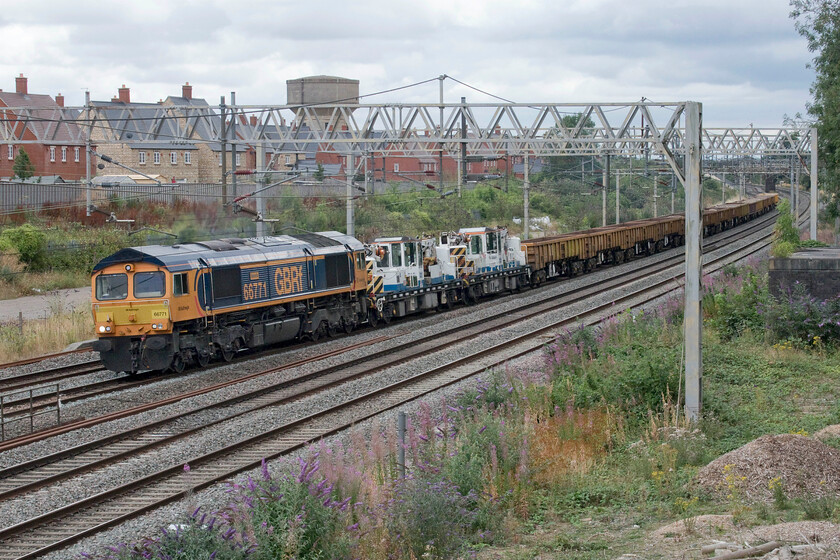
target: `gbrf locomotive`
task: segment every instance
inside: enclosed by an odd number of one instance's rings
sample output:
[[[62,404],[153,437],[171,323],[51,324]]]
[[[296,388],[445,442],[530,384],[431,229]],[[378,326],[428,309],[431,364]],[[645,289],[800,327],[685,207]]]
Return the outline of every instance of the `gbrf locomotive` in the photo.
[[[204,367],[213,357],[229,361],[239,349],[277,343],[306,335],[315,339],[339,327],[347,331],[367,320],[368,306],[365,249],[355,238],[336,232],[250,239],[227,239],[169,246],[149,246],[123,249],[99,262],[94,268],[92,280],[94,322],[99,339],[93,345],[108,370],[132,372],[170,368],[179,372],[191,361]]]
[[[509,235],[505,228],[468,228],[434,237],[383,237],[368,245],[337,231],[250,239],[224,239],[170,246],[149,246],[123,249],[97,264],[92,275],[93,310],[97,340],[93,346],[108,369],[129,372],[170,369],[181,372],[187,364],[207,365],[211,359],[231,360],[238,350],[303,338],[317,339],[340,330],[348,332],[362,324],[372,325],[426,310],[451,308],[456,303],[470,304],[485,296],[536,285],[553,278],[588,272],[603,264],[616,264],[683,244],[685,219],[678,214],[527,241]],[[703,234],[714,234],[773,210],[779,199],[775,193],[703,210]]]

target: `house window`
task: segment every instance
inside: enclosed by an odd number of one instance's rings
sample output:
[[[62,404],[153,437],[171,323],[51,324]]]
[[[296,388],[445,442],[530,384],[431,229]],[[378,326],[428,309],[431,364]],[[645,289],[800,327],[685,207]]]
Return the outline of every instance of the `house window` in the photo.
[[[220,152],[218,159],[218,164],[221,168],[222,164],[222,155]]]
[[[12,145],[8,145],[8,158],[9,160],[13,160],[14,158],[14,146]]]
[[[62,146],[61,149],[61,160],[62,162],[66,162],[67,160],[67,150],[66,146]]]
[[[170,163],[174,165],[177,164],[177,152],[172,151],[174,152],[170,152]]]
[[[75,147],[74,150],[74,161],[78,163],[79,162],[80,154],[80,149],[79,147]]]
[[[146,164],[146,152],[144,151],[140,151],[139,153],[138,151],[139,159],[139,164],[144,165]]]
[[[292,164],[292,156],[290,155],[286,155],[285,158],[285,165],[287,165],[287,166]]]
[[[186,164],[191,164],[191,153],[189,152],[184,152],[183,157],[185,165]]]
[[[160,152],[156,151],[153,154],[154,165],[158,165],[161,163],[161,159]]]
[[[241,166],[241,154],[237,153],[236,156],[236,165],[237,167]]]
[[[51,162],[55,162],[55,147],[50,147],[50,160]]]
[[[400,171],[399,164],[400,163],[394,163],[393,168],[394,173],[398,173]]]

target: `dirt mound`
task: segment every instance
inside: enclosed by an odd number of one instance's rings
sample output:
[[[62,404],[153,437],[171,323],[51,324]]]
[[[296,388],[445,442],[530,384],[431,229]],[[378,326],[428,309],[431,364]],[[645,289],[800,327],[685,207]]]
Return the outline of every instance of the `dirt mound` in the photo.
[[[664,539],[671,538],[676,540],[680,540],[688,535],[715,536],[732,531],[734,527],[732,515],[701,515],[678,521],[662,527],[653,532],[651,536],[657,539]]]
[[[793,434],[763,436],[714,460],[700,470],[694,480],[697,485],[711,493],[723,496],[739,495],[748,501],[770,501],[774,495],[770,484],[781,484],[787,498],[808,496],[817,497],[840,492],[840,451],[811,438]]]
[[[840,424],[836,424],[827,426],[821,430],[813,434],[813,437],[818,440],[823,441],[827,439],[840,438]]]
[[[736,540],[747,542],[767,542],[775,540],[790,543],[819,543],[836,546],[840,543],[840,526],[826,521],[803,521],[799,522],[791,522],[753,527],[738,534]]]

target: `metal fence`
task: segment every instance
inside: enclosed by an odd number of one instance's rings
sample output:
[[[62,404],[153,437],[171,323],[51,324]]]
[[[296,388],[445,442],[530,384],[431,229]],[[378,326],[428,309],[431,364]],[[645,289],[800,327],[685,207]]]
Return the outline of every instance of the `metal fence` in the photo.
[[[189,203],[221,204],[223,199],[223,186],[219,183],[164,183],[160,185],[136,185],[95,186],[91,188],[91,200],[93,204],[101,205],[110,200],[149,202],[171,205],[178,200]],[[37,211],[47,208],[78,206],[83,208],[86,202],[87,188],[84,183],[67,183],[49,184],[10,182],[0,182],[0,212],[7,213],[18,210]],[[323,182],[306,181],[279,185],[266,189],[262,194],[267,198],[290,196],[295,197],[321,197],[346,198],[346,185],[342,181],[329,179]],[[226,186],[228,200],[251,193],[265,186],[251,182],[238,182],[235,191],[231,183]],[[382,183],[370,183],[369,192],[383,193],[387,186]],[[364,186],[358,183],[356,194],[362,194]],[[398,190],[411,190],[411,185],[404,185]]]
[[[0,442],[21,435],[28,429],[28,433],[33,433],[35,429],[35,418],[41,416],[56,416],[55,425],[61,425],[61,405],[59,384],[51,384],[44,386],[0,395]],[[25,426],[11,431],[9,426],[21,423]],[[37,401],[40,406],[35,406]]]

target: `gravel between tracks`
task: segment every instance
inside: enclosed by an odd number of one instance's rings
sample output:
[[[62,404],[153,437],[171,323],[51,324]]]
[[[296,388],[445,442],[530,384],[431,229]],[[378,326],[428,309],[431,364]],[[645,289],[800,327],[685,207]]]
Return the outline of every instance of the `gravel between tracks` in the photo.
[[[120,464],[48,487],[19,499],[0,503],[0,524],[6,527],[120,484],[129,479],[149,474],[165,466],[182,464],[192,457],[214,450],[218,442],[241,439],[357,396],[417,373],[417,362],[411,362],[286,406],[263,409],[209,429],[200,435]],[[232,364],[152,382],[144,387],[65,406],[62,415],[66,418],[98,415],[155,400],[169,394],[197,389],[236,376],[340,348],[350,340],[354,343],[385,335],[416,338],[438,330],[442,325],[467,324],[493,313],[514,308],[522,301],[542,299],[546,293],[558,295],[572,288],[613,277],[612,269],[605,269],[583,277],[551,285],[538,292],[527,292],[517,298],[507,297],[438,315],[433,314],[414,320],[398,322],[387,328],[356,333],[349,339],[337,339],[288,351],[277,355],[245,361],[242,356]],[[121,542],[134,542],[142,535],[151,536],[182,514],[200,505],[211,510],[224,507],[229,500],[224,487],[217,485],[188,498],[130,521],[69,548],[46,556],[52,560],[77,557],[82,552],[96,551]],[[243,389],[241,384],[186,400],[143,414],[55,437],[45,441],[0,453],[0,468],[114,433],[124,428],[147,423],[174,413],[235,395]],[[520,324],[479,337],[424,358],[422,368],[428,369],[471,353],[479,344],[484,347],[499,343],[526,329]],[[317,365],[309,364],[247,382],[243,387],[253,389],[354,357],[388,351],[395,341],[384,341],[320,361]],[[528,325],[544,325],[559,316],[574,316],[592,305],[577,303],[548,315],[529,320]],[[423,400],[439,402],[440,398],[451,398],[476,382],[470,379],[439,391]],[[356,426],[365,433],[374,425],[395,425],[397,411],[392,411]],[[532,369],[543,366],[542,353],[536,352],[512,363],[510,367]],[[673,256],[671,251],[623,265],[632,270]],[[207,422],[230,413],[229,409],[204,413],[199,422]],[[341,441],[348,446],[347,433],[327,438],[328,446]],[[401,407],[409,415],[415,414],[420,400]],[[607,296],[598,296],[594,302],[608,301]],[[738,241],[734,247],[744,246],[748,241]],[[275,470],[283,461],[271,463]],[[292,459],[305,451],[288,456]],[[185,486],[190,482],[185,473]]]

